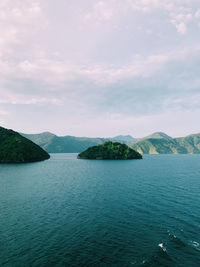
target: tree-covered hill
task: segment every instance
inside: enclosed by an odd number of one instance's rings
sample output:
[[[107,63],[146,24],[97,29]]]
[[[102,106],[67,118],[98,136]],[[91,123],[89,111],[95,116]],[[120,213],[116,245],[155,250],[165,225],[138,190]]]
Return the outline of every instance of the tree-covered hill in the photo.
[[[0,127],[0,163],[23,163],[40,161],[45,160],[50,158],[49,154],[40,147],[34,143],[13,130],[9,130],[2,127]]]
[[[136,159],[140,159],[142,158],[141,154],[140,154],[129,147],[125,144],[120,144],[122,143],[108,141],[102,144],[88,148],[86,151],[82,152],[78,155],[78,158],[83,159],[102,159],[107,160],[105,159],[119,160]]]

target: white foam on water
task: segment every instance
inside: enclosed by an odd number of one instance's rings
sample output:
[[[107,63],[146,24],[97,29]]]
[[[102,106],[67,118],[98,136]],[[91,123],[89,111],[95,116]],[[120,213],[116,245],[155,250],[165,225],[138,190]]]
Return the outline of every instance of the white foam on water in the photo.
[[[198,242],[194,241],[192,241],[193,245],[195,246],[199,246],[200,244]]]
[[[164,243],[161,243],[157,245],[165,252],[167,251],[163,244]]]
[[[195,249],[199,251],[200,251],[200,243],[196,241],[192,241],[191,239],[190,244],[194,249]]]
[[[134,265],[138,262],[135,261],[130,263],[132,264],[133,265]]]
[[[171,231],[168,231],[168,235],[176,239],[177,237],[177,236],[171,233],[169,232]]]

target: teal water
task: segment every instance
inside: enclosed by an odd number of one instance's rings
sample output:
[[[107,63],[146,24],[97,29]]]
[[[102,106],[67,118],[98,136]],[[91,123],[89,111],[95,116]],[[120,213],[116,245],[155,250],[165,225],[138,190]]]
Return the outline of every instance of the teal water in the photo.
[[[200,155],[146,155],[143,160],[114,161],[76,160],[76,154],[52,154],[50,160],[36,163],[17,165],[0,165],[0,266],[18,267],[29,266],[144,266],[163,266],[200,267]]]

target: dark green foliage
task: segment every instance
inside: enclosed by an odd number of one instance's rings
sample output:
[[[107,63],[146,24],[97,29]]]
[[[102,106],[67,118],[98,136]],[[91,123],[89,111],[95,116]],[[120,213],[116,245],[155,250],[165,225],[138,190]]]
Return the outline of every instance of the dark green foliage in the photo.
[[[14,130],[9,130],[2,127],[0,127],[0,163],[19,163],[34,162],[43,160],[48,159],[50,158],[49,154],[33,142],[22,136],[18,133],[13,131]]]
[[[85,159],[111,159],[115,160],[130,159],[142,159],[142,155],[132,149],[125,144],[120,144],[122,143],[108,141],[102,144],[88,148],[87,150],[83,152],[78,155],[78,158]]]

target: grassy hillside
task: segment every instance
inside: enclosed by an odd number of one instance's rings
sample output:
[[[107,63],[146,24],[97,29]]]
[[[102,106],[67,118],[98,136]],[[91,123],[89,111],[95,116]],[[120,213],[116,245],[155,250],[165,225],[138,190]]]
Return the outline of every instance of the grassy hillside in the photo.
[[[190,135],[186,137],[166,139],[162,138],[163,139],[148,139],[142,140],[136,143],[131,145],[132,148],[142,153],[147,154],[195,154],[200,153],[200,134],[195,134],[197,135]]]

